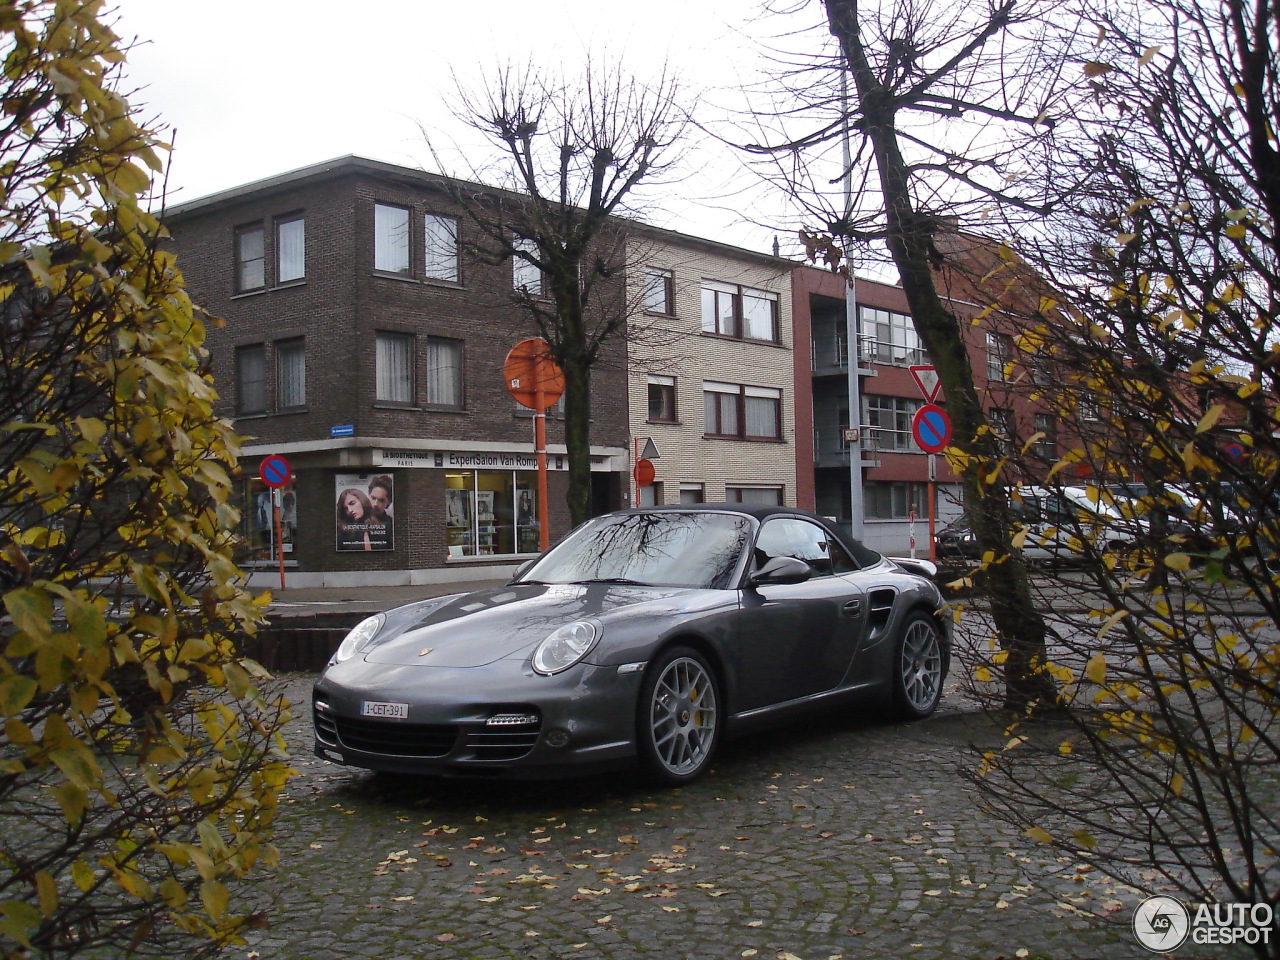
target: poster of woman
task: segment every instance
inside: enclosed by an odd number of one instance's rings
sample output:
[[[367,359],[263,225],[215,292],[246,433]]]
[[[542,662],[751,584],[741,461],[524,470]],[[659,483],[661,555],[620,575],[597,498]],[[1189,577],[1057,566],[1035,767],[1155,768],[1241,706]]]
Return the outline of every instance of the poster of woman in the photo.
[[[393,549],[393,527],[392,504],[394,497],[393,478],[389,475],[349,474],[336,474],[335,479],[335,547],[337,551],[385,551]]]

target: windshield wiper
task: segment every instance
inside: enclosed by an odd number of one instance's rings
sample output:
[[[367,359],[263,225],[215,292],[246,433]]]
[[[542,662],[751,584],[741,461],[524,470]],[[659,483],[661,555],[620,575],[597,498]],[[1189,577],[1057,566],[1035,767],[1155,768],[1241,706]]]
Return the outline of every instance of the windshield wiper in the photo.
[[[651,584],[624,577],[609,577],[605,578],[598,578],[575,581],[580,584],[595,584],[593,583],[645,586],[651,586]]]

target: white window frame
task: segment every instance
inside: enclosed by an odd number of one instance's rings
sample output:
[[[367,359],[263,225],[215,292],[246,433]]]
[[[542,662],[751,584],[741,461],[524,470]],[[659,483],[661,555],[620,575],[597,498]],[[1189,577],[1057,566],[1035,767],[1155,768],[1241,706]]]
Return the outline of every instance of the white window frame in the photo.
[[[459,261],[458,230],[458,219],[444,215],[428,214],[424,218],[423,234],[424,242],[424,277],[428,279],[449,282],[460,282]]]
[[[411,270],[410,209],[402,205],[380,202],[374,202],[374,268],[377,272],[409,277]]]
[[[306,275],[306,266],[305,216],[299,214],[277,218],[275,225],[276,253],[276,275],[275,282],[279,284],[294,283],[304,280]]]

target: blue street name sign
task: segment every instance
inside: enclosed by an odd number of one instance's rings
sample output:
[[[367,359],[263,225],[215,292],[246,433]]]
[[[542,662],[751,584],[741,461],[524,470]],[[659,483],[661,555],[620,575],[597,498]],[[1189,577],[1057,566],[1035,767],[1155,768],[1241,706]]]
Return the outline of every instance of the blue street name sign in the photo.
[[[941,452],[949,443],[951,436],[951,422],[945,410],[934,404],[925,404],[916,413],[912,422],[912,430],[915,441],[922,450],[932,454]]]
[[[337,425],[331,426],[330,431],[331,438],[353,436],[354,434],[354,424],[347,424],[345,425]]]

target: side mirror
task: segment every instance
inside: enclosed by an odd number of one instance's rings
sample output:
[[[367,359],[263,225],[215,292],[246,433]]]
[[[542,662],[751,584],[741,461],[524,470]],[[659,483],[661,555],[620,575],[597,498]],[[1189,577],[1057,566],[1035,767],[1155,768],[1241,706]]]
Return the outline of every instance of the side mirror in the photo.
[[[748,585],[753,587],[769,585],[794,584],[804,582],[811,578],[813,571],[812,567],[805,561],[790,557],[776,557],[769,560],[749,578]]]
[[[525,561],[516,567],[511,577],[509,582],[513,582],[517,580],[533,566],[537,558]]]

